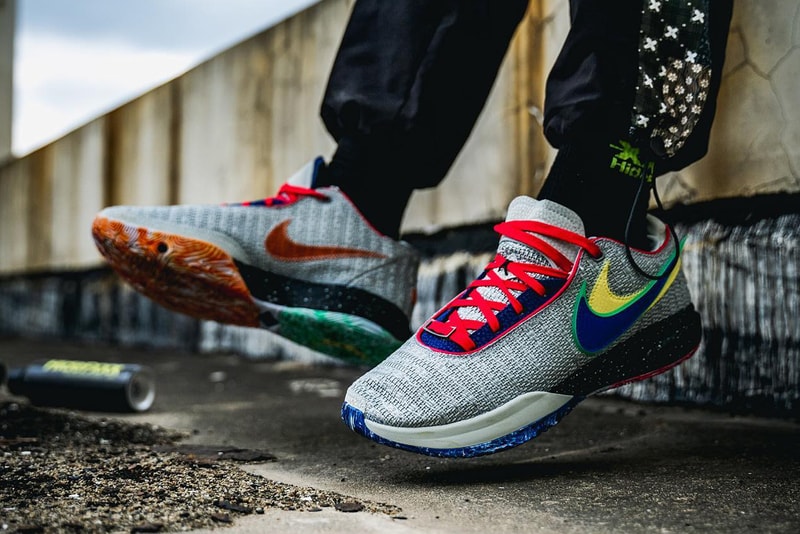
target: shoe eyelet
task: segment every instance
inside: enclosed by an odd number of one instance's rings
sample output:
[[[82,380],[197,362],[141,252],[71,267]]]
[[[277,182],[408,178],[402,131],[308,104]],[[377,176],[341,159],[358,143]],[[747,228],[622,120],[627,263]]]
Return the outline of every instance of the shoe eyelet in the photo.
[[[597,262],[598,262],[602,261],[605,257],[605,253],[601,249],[599,253],[600,254],[595,255],[589,254],[592,259]]]

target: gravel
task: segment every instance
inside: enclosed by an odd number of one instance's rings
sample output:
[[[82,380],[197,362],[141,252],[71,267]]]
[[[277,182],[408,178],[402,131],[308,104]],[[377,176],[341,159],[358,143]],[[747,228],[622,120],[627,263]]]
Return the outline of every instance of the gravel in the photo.
[[[239,517],[275,509],[313,512],[331,508],[347,513],[364,511],[398,517],[400,509],[392,505],[365,501],[333,492],[279,483],[246,472],[239,467],[242,463],[273,461],[274,457],[267,452],[221,447],[198,447],[179,443],[187,436],[167,429],[109,419],[95,419],[64,410],[38,408],[24,403],[4,402],[0,404],[0,529],[10,532],[165,532],[230,526]]]

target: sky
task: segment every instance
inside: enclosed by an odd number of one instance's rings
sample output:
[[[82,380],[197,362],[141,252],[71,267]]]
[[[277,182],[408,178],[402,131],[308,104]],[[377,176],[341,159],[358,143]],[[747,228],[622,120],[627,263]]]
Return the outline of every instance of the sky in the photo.
[[[17,8],[14,59],[14,100],[12,134],[12,150],[18,157],[54,140],[88,121],[177,76],[232,45],[253,35],[314,3],[316,0],[17,0]]]

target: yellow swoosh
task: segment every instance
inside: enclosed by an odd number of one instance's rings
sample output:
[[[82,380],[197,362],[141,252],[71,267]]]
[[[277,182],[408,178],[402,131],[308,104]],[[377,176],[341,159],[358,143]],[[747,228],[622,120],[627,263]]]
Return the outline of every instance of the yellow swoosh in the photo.
[[[670,287],[681,270],[682,257],[678,257],[676,264],[669,276],[669,277],[664,286],[657,297],[653,302],[648,308],[648,310],[650,309],[660,300]]]
[[[625,295],[619,295],[613,292],[610,287],[608,277],[610,263],[606,261],[588,299],[588,303],[593,311],[599,315],[612,315],[629,305],[649,290],[649,288],[657,281],[652,281],[639,291]],[[663,288],[648,309],[657,303],[663,296],[672,284],[680,271],[681,265],[681,259],[679,258]]]

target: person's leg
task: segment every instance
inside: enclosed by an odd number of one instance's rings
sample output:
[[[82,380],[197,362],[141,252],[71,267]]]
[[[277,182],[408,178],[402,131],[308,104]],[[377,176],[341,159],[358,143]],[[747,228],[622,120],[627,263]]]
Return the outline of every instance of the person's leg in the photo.
[[[549,82],[546,134],[561,151],[539,200],[521,196],[511,202],[505,222],[495,226],[501,237],[496,257],[469,287],[432,316],[402,347],[348,388],[341,417],[354,431],[383,444],[430,455],[464,457],[491,453],[519,445],[551,427],[588,395],[661,373],[692,355],[700,343],[701,325],[680,266],[680,243],[664,223],[646,213],[646,196],[636,197],[640,184],[647,193],[652,176],[678,162],[688,162],[704,153],[730,16],[730,1],[718,0],[668,0],[631,1],[579,0],[571,1],[573,26]],[[626,236],[625,223],[634,204],[634,233]]]
[[[339,146],[319,183],[339,186],[379,230],[388,235],[397,237],[402,216],[411,192],[415,189],[434,187],[443,179],[470,133],[483,107],[514,32],[526,11],[528,0],[442,0],[359,0],[354,6],[331,72],[321,108],[321,117]]]
[[[640,180],[609,170],[609,145],[628,138],[629,114],[636,86],[639,32],[642,0],[620,0],[613,2],[598,0],[571,0],[570,5],[571,27],[557,59],[548,77],[545,102],[545,134],[549,142],[559,150],[538,198],[552,200],[575,210],[583,218],[587,235],[602,235],[624,240],[626,220],[632,205],[636,203],[637,218],[643,220],[647,206],[647,195],[635,201]],[[647,244],[643,231],[632,237],[635,245]]]
[[[731,1],[696,0],[692,2],[625,0],[606,2],[602,0],[572,0],[570,4],[572,21],[571,29],[547,82],[545,114],[545,135],[559,152],[539,197],[554,200],[575,210],[584,220],[587,234],[610,237],[646,248],[645,221],[652,178],[664,172],[681,168],[701,157],[705,152],[719,84],[732,6]],[[682,95],[665,95],[661,89],[669,84],[678,89]],[[630,233],[626,236],[626,223],[632,210]],[[643,177],[645,182],[642,194],[638,194]],[[667,100],[675,97],[677,104],[670,105]]]

